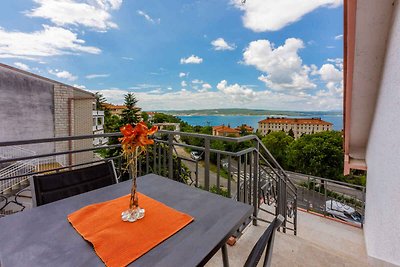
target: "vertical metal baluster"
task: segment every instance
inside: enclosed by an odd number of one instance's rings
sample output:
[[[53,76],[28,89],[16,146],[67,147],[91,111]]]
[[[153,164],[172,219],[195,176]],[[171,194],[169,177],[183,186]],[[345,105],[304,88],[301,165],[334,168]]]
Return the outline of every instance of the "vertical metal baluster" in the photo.
[[[232,176],[231,175],[231,157],[229,154],[228,159],[228,195],[230,199],[231,197],[231,180]]]
[[[243,202],[246,202],[247,198],[247,168],[247,152],[244,156],[244,160],[243,175],[243,183],[244,187],[243,198]]]
[[[254,157],[254,168],[253,187],[253,225],[257,225],[258,224],[256,218],[258,216],[259,200],[259,179],[260,175],[259,160],[259,144],[257,141],[256,145],[256,149]]]
[[[253,158],[252,156],[253,152],[250,152],[249,155],[249,188],[248,200],[247,200],[250,205],[252,202],[252,192],[255,193],[258,191],[256,190],[251,188],[253,188],[252,178],[253,176],[252,170],[253,172]]]
[[[158,148],[158,174],[161,175],[163,174],[161,172],[162,168],[161,164],[162,158],[161,149],[161,145],[163,144],[159,143]]]
[[[196,168],[195,173],[196,177],[195,180],[196,178],[195,182],[195,186],[198,187],[199,187],[199,178],[198,169],[199,171],[198,165],[198,161],[196,161],[196,166],[195,166]]]
[[[168,175],[169,179],[173,179],[173,137],[170,133],[168,136]]]
[[[241,165],[241,156],[238,156],[237,163],[237,201],[241,202],[240,201],[240,194],[241,196],[240,187],[240,181]]]
[[[311,210],[310,209],[310,202],[311,198],[310,197],[310,193],[309,195],[308,193],[307,200],[307,211]],[[309,193],[310,191],[310,178],[308,175],[307,182],[307,192]]]
[[[153,148],[153,172],[156,173],[157,173],[156,164],[157,161],[156,148],[157,143],[154,143]]]
[[[365,209],[366,193],[366,189],[367,188],[363,187],[362,192],[362,218],[361,227],[363,228],[364,221],[365,215]]]
[[[324,206],[324,213],[323,211],[324,216],[327,216],[326,208],[327,194],[327,182],[326,180],[322,181],[324,182],[324,203],[323,208]]]
[[[220,189],[220,153],[217,153],[217,188],[219,192]]]
[[[210,189],[210,139],[206,137],[204,141],[205,141],[205,172],[204,176],[205,180],[205,190],[209,191]]]
[[[162,167],[163,171],[163,176],[166,177],[167,175],[167,165],[166,161],[167,157],[167,149],[165,145],[163,145],[163,169]]]

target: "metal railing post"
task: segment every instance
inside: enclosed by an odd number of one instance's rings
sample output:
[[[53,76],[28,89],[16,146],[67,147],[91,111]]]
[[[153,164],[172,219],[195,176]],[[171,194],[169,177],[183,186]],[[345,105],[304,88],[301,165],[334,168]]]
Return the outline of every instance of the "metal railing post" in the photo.
[[[173,137],[170,133],[168,136],[168,175],[169,179],[173,179]]]
[[[253,177],[253,225],[257,226],[257,222],[256,217],[258,216],[259,200],[259,175],[259,144],[257,141],[256,146],[257,151],[254,152],[254,165],[253,172],[254,170]]]
[[[205,157],[204,159],[205,163],[205,172],[204,176],[205,182],[205,190],[209,191],[210,189],[210,140],[209,138],[205,138],[205,149],[204,153]]]
[[[324,208],[324,212],[323,213],[325,217],[327,214],[326,209],[327,193],[327,181],[324,180],[323,182],[324,184],[324,206],[323,204]]]

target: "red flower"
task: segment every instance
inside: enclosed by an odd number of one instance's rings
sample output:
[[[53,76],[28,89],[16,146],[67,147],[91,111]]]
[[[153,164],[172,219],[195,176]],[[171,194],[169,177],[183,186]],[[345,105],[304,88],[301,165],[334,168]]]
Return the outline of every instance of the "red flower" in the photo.
[[[121,141],[122,148],[125,154],[131,153],[135,151],[137,147],[141,147],[143,151],[146,145],[154,144],[154,140],[148,138],[148,136],[153,134],[158,131],[158,126],[154,126],[149,130],[147,126],[144,122],[140,122],[134,127],[128,124],[120,128],[121,133],[124,135],[122,138],[119,138],[120,143]]]

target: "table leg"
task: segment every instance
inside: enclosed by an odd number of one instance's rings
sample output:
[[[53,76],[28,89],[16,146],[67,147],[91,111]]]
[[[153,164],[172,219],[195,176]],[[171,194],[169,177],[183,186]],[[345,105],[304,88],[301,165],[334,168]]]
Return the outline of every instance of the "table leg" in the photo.
[[[229,267],[229,261],[227,249],[226,243],[221,247],[223,262],[223,266],[225,267]]]

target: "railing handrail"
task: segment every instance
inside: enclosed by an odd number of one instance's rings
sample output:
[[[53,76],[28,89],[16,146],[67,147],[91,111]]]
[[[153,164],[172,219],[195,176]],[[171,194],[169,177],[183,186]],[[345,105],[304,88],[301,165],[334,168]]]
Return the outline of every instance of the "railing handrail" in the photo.
[[[335,180],[330,179],[316,176],[306,174],[295,172],[290,171],[286,171],[286,173],[295,175],[299,175],[308,177],[308,178],[317,180],[326,181],[334,184],[338,184],[344,186],[350,187],[354,189],[365,190],[366,188],[365,186],[353,184]]]

